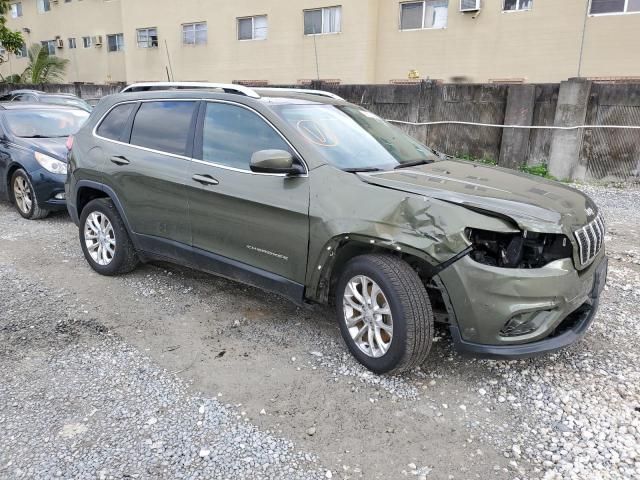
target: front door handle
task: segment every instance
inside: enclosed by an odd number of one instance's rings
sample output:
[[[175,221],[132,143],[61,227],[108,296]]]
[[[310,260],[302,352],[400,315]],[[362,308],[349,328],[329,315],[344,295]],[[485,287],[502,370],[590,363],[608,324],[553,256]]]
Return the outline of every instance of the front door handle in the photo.
[[[200,183],[204,185],[218,185],[219,181],[211,176],[209,175],[204,174],[206,175],[195,174],[197,175],[193,175],[192,179],[195,181]]]
[[[122,156],[112,156],[110,160],[113,163],[119,165],[128,165],[130,162],[126,157]]]

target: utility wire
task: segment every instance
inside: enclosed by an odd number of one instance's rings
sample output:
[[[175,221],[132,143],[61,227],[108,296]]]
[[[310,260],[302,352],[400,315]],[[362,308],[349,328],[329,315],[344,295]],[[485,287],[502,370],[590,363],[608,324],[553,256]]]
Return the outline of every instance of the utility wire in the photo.
[[[388,119],[387,121],[391,123],[416,126],[443,125],[449,124],[479,126],[483,127],[496,128],[530,129],[566,130],[565,131],[584,129],[640,129],[640,125],[634,126],[606,125],[596,125],[562,126],[534,126],[512,125],[493,124],[459,121],[444,121],[422,122],[412,122]]]

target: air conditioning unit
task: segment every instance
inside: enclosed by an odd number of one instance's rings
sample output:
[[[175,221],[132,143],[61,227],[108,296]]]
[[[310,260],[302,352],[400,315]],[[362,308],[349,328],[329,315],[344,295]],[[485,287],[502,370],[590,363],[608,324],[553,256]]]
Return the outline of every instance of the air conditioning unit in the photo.
[[[481,8],[481,0],[460,0],[460,12],[476,12],[480,10]]]
[[[63,39],[58,37],[55,41],[56,41],[56,46],[59,50],[60,49],[64,48],[64,41]]]
[[[103,39],[101,35],[97,35],[99,36],[94,36],[92,39],[92,43],[97,47],[103,46],[102,45],[103,41]]]

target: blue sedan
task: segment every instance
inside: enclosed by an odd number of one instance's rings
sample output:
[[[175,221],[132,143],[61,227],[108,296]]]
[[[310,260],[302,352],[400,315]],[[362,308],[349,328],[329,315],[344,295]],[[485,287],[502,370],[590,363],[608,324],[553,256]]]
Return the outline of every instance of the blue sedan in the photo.
[[[71,107],[37,104],[11,103],[1,103],[0,108],[0,195],[14,204],[17,210],[24,218],[31,219],[44,218],[50,211],[66,209],[64,186],[67,170],[67,141],[70,136],[76,133],[89,116],[87,112]]]

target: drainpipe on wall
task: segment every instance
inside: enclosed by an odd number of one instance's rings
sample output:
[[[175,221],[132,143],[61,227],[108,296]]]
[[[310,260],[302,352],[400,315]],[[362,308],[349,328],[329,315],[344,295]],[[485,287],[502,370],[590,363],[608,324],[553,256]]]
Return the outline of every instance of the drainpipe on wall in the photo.
[[[584,17],[582,33],[579,57],[577,76],[579,78],[581,77],[582,63],[584,50],[584,46],[586,33],[586,28],[589,10],[590,0],[585,0],[585,13]]]

